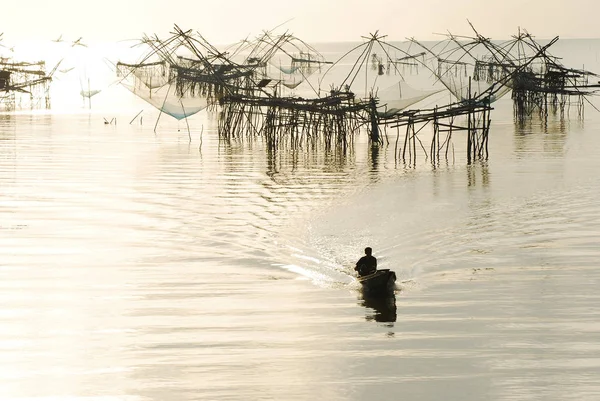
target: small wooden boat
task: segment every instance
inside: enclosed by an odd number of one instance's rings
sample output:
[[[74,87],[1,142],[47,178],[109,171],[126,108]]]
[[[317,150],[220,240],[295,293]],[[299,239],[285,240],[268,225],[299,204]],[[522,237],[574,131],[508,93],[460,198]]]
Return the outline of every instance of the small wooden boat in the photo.
[[[395,272],[388,269],[381,269],[371,274],[357,277],[360,284],[361,282],[363,293],[371,295],[387,294],[394,291],[396,278]]]

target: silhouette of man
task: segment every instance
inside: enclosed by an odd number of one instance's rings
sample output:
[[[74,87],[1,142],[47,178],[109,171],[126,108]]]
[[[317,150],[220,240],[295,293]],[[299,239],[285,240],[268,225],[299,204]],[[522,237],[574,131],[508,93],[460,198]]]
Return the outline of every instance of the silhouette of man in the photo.
[[[365,256],[361,257],[357,263],[354,269],[358,272],[359,276],[362,276],[374,273],[377,268],[377,260],[372,254],[372,248],[368,247],[365,250]]]

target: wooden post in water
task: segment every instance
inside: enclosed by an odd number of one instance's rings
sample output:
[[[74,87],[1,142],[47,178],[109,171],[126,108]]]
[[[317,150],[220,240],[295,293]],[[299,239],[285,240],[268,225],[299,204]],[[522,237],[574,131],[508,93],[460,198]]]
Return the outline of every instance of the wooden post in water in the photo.
[[[434,127],[433,131],[433,135],[430,146],[430,153],[432,161],[433,161],[435,153],[434,149],[435,145],[435,141],[436,127],[437,126],[436,122],[435,111],[437,109],[437,105],[435,109],[434,108],[433,127]]]
[[[417,135],[415,132],[415,124],[413,121],[411,125],[412,126],[412,130],[413,144],[413,155],[412,153],[413,158],[412,161],[414,166],[418,165],[417,164]]]
[[[371,131],[371,141],[374,143],[372,144],[379,143],[379,128],[378,123],[377,108],[376,101],[372,96],[370,99],[370,104],[371,108],[370,109]]]
[[[452,136],[452,132],[454,120],[454,118],[452,115],[450,118],[449,129],[447,139],[447,143],[446,147],[445,156],[446,160],[448,158],[448,154],[449,146],[451,142]]]
[[[486,109],[484,112],[484,120],[485,124],[484,128],[485,140],[485,156],[486,160],[487,160],[489,156],[488,145],[489,133],[491,122],[490,113],[491,115],[490,101],[489,97],[486,100]]]
[[[399,153],[398,148],[398,144],[400,132],[399,127],[395,127],[397,128],[397,136],[395,144],[395,160],[398,157]]]
[[[409,148],[407,145],[409,139],[410,133],[411,120],[409,117],[406,127],[407,127],[406,130],[405,136],[403,149],[402,156],[403,161],[405,161],[405,158],[407,147]],[[410,153],[410,148],[409,150]]]
[[[467,142],[467,163],[471,165],[471,149],[472,145],[471,130],[472,129],[471,122],[471,114],[472,114],[471,110],[468,111]],[[468,103],[470,107],[471,101],[471,77],[469,77],[468,94]]]

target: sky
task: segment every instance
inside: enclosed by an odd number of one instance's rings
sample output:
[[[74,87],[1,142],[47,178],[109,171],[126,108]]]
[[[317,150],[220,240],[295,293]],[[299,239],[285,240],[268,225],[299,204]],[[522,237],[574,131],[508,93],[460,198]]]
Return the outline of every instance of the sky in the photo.
[[[496,2],[465,0],[315,0],[293,1],[255,0],[190,0],[168,1],[146,0],[105,0],[92,2],[87,0],[4,0],[0,15],[0,32],[4,33],[4,44],[14,41],[55,39],[60,35],[70,41],[80,37],[89,42],[136,40],[147,34],[156,34],[160,37],[168,36],[175,23],[185,30],[190,29],[198,31],[210,42],[216,44],[233,43],[279,26],[278,31],[286,31],[309,43],[344,41],[361,41],[361,37],[377,31],[389,41],[403,40],[409,36],[419,40],[440,39],[439,33],[447,33],[473,35],[467,21],[471,21],[480,34],[493,39],[507,39],[521,28],[540,39],[554,38],[600,38],[600,25],[597,21],[600,4],[599,0],[501,0]]]

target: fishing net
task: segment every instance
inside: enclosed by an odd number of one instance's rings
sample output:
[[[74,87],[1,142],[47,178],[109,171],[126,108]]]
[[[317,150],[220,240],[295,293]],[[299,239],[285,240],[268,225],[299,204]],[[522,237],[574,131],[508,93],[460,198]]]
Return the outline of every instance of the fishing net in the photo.
[[[116,66],[117,76],[120,77],[128,77],[133,76],[137,80],[141,81],[142,84],[151,89],[159,88],[165,85],[168,81],[168,67],[165,61],[161,61],[157,62],[136,64],[129,64],[118,62]]]
[[[308,44],[290,34],[277,35],[271,32],[266,32],[252,41],[246,41],[238,46],[233,59],[237,58],[240,65],[254,65],[255,77],[267,78],[282,84],[283,89],[295,89],[311,77],[316,77],[324,72],[324,66],[331,63],[326,61],[324,57],[318,51]],[[258,66],[263,67],[259,72]]]
[[[101,90],[83,90],[83,88],[80,92],[80,95],[85,98],[90,98],[101,92]]]
[[[327,63],[322,56],[309,53],[302,53],[290,55],[283,53],[278,53],[268,61],[268,64],[274,68],[268,70],[267,76],[275,79],[278,78],[282,85],[289,89],[294,89],[312,77],[316,80],[324,71],[323,66]]]
[[[126,81],[120,83],[131,92],[156,108],[160,111],[173,117],[179,120],[189,117],[208,107],[208,102],[206,98],[200,97],[182,97],[177,95],[174,85],[166,84],[158,88],[150,88],[138,79],[133,83]]]
[[[506,95],[511,89],[509,79],[504,83],[498,82],[498,81],[490,83],[482,80],[472,80],[469,82],[469,78],[461,75],[445,75],[438,78],[457,100],[462,101],[469,99],[469,86],[470,84],[470,90],[471,98],[481,97],[485,93],[490,94],[489,100],[491,104]]]
[[[378,106],[378,114],[385,117],[394,115],[419,102],[439,92],[443,91],[443,89],[423,90],[416,89],[410,86],[405,81],[400,81],[395,84],[387,88],[377,92],[377,97],[379,101]]]

